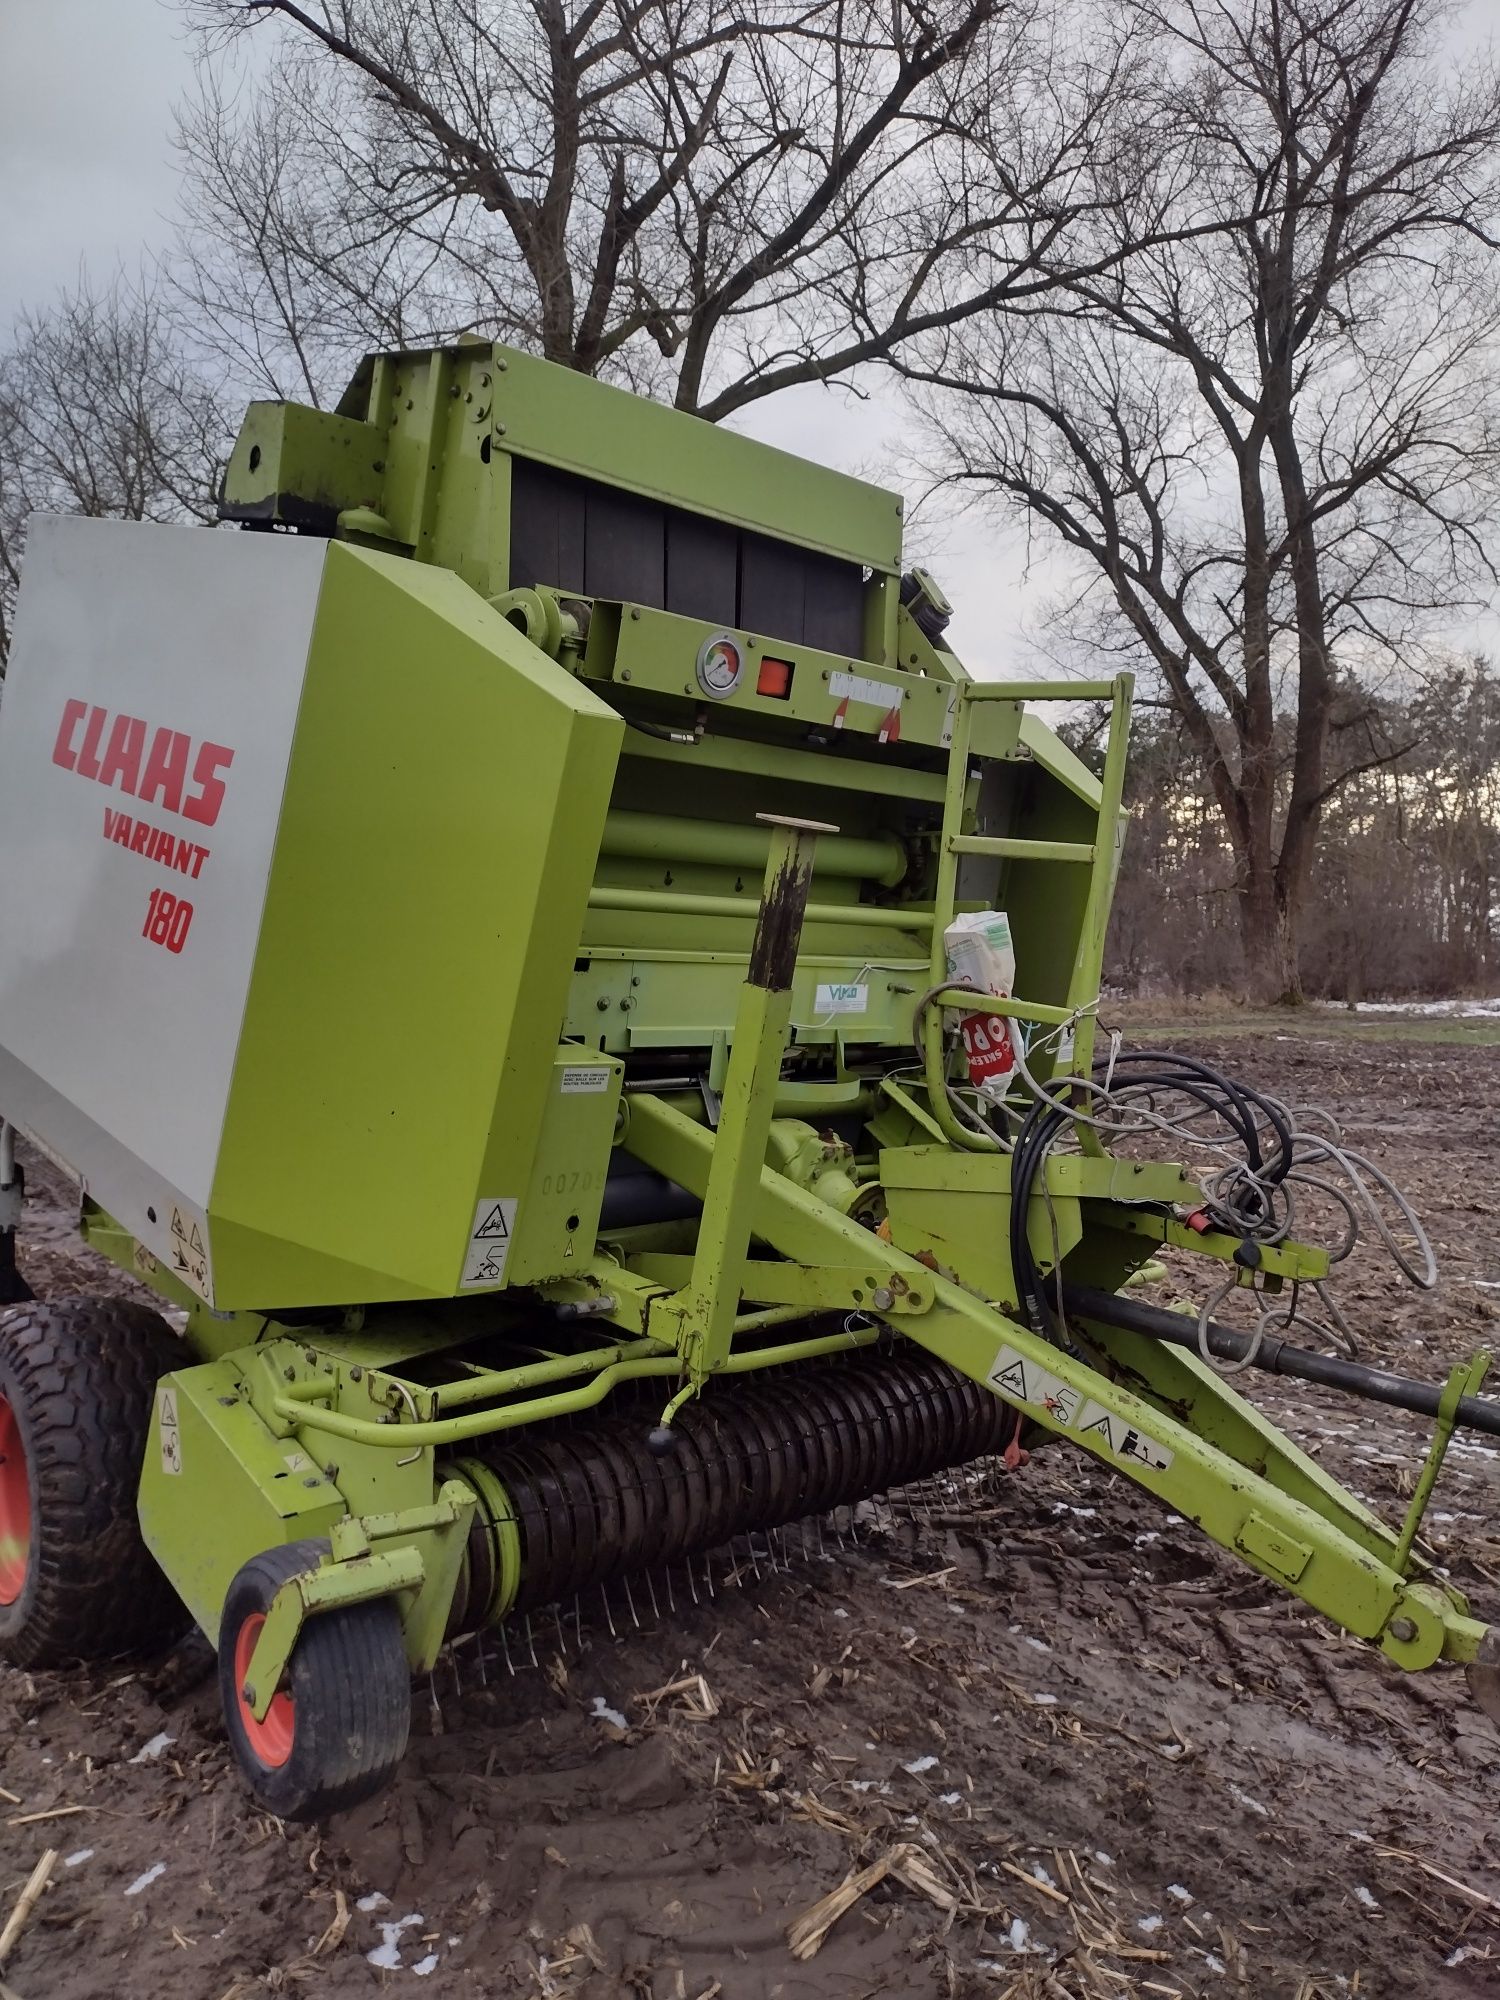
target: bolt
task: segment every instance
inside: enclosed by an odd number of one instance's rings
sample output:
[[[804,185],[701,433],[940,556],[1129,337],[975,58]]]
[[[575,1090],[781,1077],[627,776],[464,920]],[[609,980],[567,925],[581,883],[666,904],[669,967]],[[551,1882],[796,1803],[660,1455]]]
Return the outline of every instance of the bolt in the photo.
[[[1417,1627],[1414,1620],[1406,1616],[1399,1616],[1389,1621],[1388,1630],[1391,1638],[1399,1643],[1405,1644],[1414,1641],[1417,1636]]]
[[[638,621],[640,617],[640,609],[636,606],[630,606],[630,617],[632,621]]]
[[[495,435],[502,436],[506,434],[506,425],[502,423],[497,423],[494,428]]]
[[[895,1294],[889,1287],[878,1287],[872,1294],[872,1303],[877,1310],[884,1311],[888,1310],[893,1306]]]
[[[596,1003],[597,1010],[601,1012],[608,1011],[611,1005],[611,1001],[609,996],[601,996]]]
[[[244,1702],[253,1708],[256,1701],[256,1694],[253,1684],[247,1681],[243,1686],[241,1691]]]
[[[363,1376],[363,1368],[358,1364],[353,1364],[349,1371],[349,1375],[351,1382],[357,1382],[361,1380]]]
[[[631,670],[627,668],[621,671],[620,677],[623,682],[628,682],[632,680],[633,676]]]

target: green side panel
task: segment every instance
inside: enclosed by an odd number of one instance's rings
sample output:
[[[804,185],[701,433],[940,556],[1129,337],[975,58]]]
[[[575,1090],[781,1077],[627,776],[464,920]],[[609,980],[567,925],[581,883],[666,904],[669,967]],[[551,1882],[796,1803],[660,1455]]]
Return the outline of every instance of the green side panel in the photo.
[[[505,450],[662,501],[885,571],[900,569],[903,504],[897,496],[845,474],[837,473],[697,418],[508,348],[495,348],[494,406],[497,436]]]
[[[139,1490],[139,1515],[145,1543],[207,1637],[215,1640],[228,1585],[241,1565],[263,1549],[323,1534],[348,1510],[338,1490],[294,1438],[276,1438],[239,1392],[240,1372],[226,1359],[180,1371],[158,1385],[156,1407]]]
[[[1030,999],[1060,1005],[1066,1002],[1088,903],[1090,872],[1087,867],[1027,860],[1004,863],[996,905],[1008,912],[1017,950],[1016,991]],[[1021,723],[1021,744],[1031,752],[1032,763],[1010,767],[1025,774],[1006,833],[1034,840],[1093,843],[1099,835],[1099,784],[1052,732],[1028,714]]]
[[[345,545],[330,545],[210,1209],[217,1307],[336,1304],[455,1293],[480,1199],[519,1196],[528,1186],[622,730],[620,720],[449,572]]]

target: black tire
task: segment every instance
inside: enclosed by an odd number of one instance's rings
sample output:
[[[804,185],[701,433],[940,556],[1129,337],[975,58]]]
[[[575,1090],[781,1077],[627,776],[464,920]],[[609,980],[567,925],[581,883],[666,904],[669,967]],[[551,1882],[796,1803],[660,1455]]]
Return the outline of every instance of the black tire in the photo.
[[[395,1600],[387,1598],[313,1614],[301,1629],[281,1688],[266,1719],[258,1726],[243,1699],[243,1667],[253,1644],[253,1635],[282,1582],[313,1567],[328,1550],[327,1541],[305,1540],[265,1551],[241,1567],[227,1593],[219,1637],[219,1682],[226,1727],[236,1760],[257,1802],[282,1820],[315,1821],[372,1797],[391,1779],[405,1751],[410,1727],[411,1683]]]
[[[0,1658],[24,1669],[107,1658],[177,1640],[191,1620],[140,1536],[137,1493],[160,1378],[193,1358],[158,1313],[124,1300],[83,1298],[18,1307],[0,1314],[0,1453],[0,1513],[27,1529],[23,1540],[11,1534],[9,1569],[0,1568]]]

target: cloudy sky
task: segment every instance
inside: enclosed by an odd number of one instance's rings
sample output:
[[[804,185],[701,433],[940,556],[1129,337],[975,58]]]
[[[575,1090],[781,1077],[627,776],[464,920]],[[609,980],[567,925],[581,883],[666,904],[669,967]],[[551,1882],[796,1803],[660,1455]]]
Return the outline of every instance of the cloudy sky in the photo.
[[[130,269],[171,240],[176,184],[170,134],[172,107],[192,83],[192,59],[176,0],[0,0],[0,327],[0,333],[19,307],[44,303],[83,269],[106,278],[118,264]],[[1034,667],[1025,629],[1036,627],[1061,578],[1043,562],[1030,566],[1022,536],[988,522],[929,509],[918,527],[922,556],[937,573],[957,611],[952,635],[959,653],[982,673],[997,674]],[[807,388],[750,411],[743,426],[768,440],[849,470],[879,475],[900,445],[900,411],[889,402],[861,403],[835,392]],[[1500,22],[1500,0],[1472,0],[1455,31],[1455,42],[1474,44]],[[1480,635],[1493,647],[1500,638],[1500,622],[1485,620]]]
[[[0,184],[8,193],[0,212],[0,330],[20,306],[43,303],[85,267],[100,277],[170,243],[176,183],[170,136],[172,106],[193,81],[191,54],[174,0],[0,0]],[[999,547],[993,529],[978,522],[931,518],[922,525],[924,551],[959,611],[953,634],[960,651],[984,672],[1002,673],[1023,654],[1015,620],[1020,602],[1042,596],[1041,579],[1025,584],[1023,550],[1014,538]],[[899,412],[810,388],[754,410],[743,426],[758,436],[850,470],[877,473],[899,443]],[[1007,605],[1006,626],[1000,630],[987,609],[999,601]]]

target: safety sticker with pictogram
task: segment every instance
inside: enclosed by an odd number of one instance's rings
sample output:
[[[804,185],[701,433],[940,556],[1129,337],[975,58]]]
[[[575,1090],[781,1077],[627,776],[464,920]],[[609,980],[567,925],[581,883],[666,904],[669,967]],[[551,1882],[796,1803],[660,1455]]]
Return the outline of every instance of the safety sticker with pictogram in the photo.
[[[477,1205],[460,1281],[459,1289],[474,1289],[503,1283],[506,1261],[514,1228],[518,1203],[516,1198],[483,1198]]]
[[[169,1384],[162,1384],[158,1393],[158,1438],[163,1473],[170,1475],[179,1475],[183,1468],[176,1388]]]

